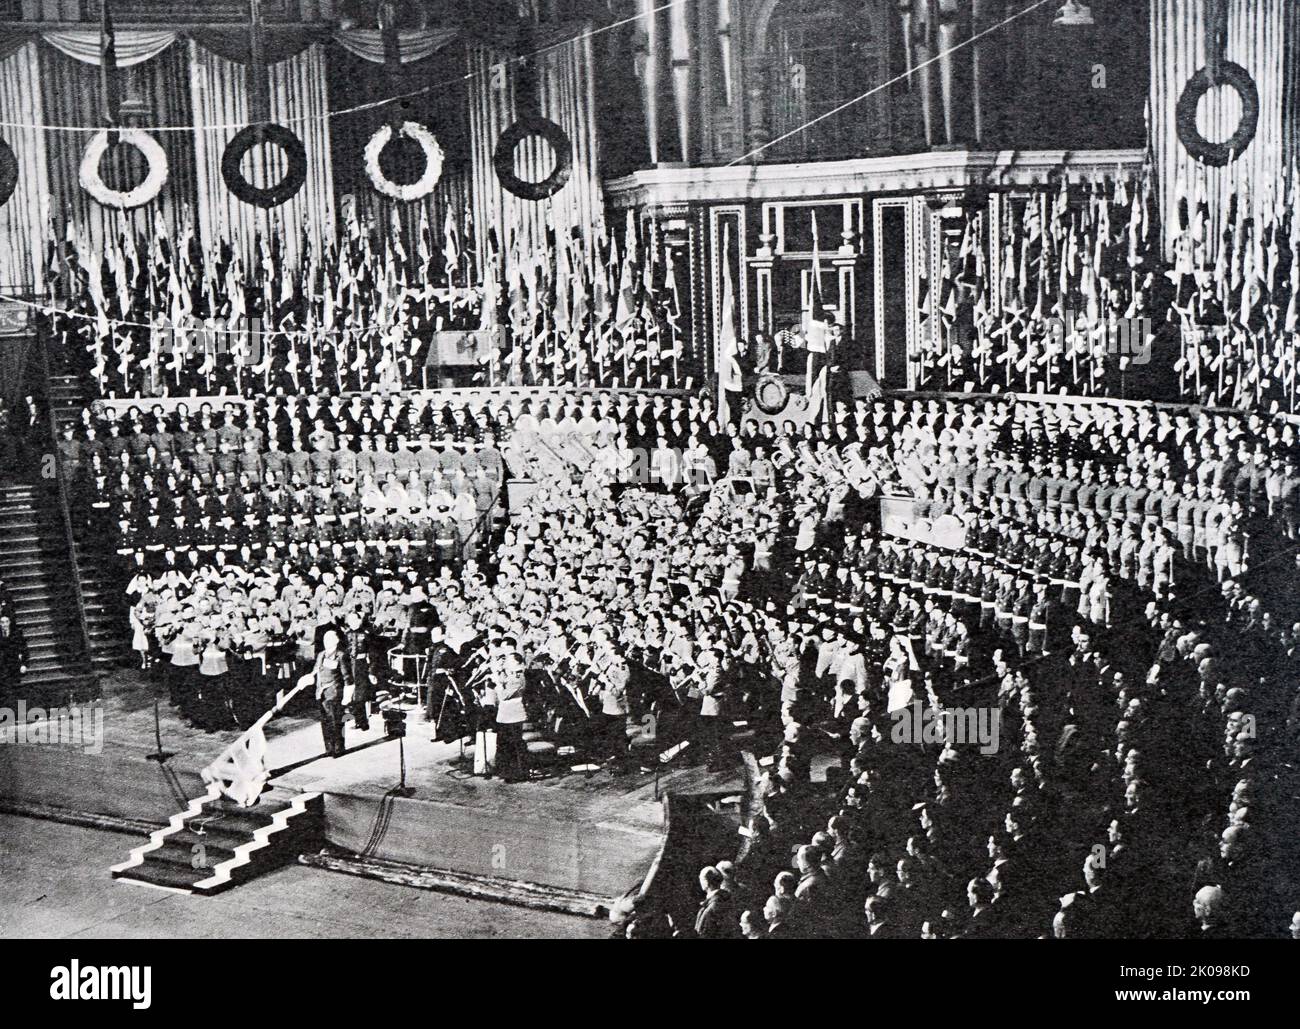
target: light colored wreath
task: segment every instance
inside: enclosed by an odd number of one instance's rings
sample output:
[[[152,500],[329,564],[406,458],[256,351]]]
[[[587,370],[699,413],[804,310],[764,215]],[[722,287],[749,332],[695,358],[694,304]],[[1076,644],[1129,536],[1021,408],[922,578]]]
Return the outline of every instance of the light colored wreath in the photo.
[[[166,154],[161,145],[149,134],[139,129],[119,129],[120,143],[132,145],[142,154],[148,165],[148,171],[143,181],[131,191],[111,190],[104,182],[99,172],[100,164],[109,144],[109,130],[102,130],[93,135],[85,148],[79,170],[79,181],[82,188],[104,207],[127,210],[145,205],[157,198],[168,178],[169,168]]]
[[[376,191],[386,196],[405,202],[419,200],[431,194],[441,178],[444,160],[444,153],[434,134],[421,124],[407,120],[400,125],[399,134],[417,142],[425,153],[425,167],[423,175],[415,182],[403,185],[393,182],[385,176],[380,165],[380,155],[392,138],[392,127],[387,124],[380,127],[369,140],[364,151],[365,170]]]

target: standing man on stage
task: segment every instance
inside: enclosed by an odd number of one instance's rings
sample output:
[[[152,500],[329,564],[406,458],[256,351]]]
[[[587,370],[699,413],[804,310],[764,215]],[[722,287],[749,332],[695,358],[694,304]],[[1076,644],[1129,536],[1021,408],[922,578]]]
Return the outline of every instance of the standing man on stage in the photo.
[[[331,757],[341,756],[345,751],[343,727],[343,712],[346,694],[352,685],[350,669],[341,648],[341,641],[339,631],[332,627],[324,631],[321,642],[321,649],[316,658],[314,670],[315,676],[315,693],[319,706],[319,713],[326,752]]]
[[[810,395],[822,369],[828,365],[830,359],[831,335],[831,321],[826,311],[818,305],[814,305],[807,315],[803,330],[807,355],[805,395]]]
[[[497,737],[496,760],[496,771],[505,782],[525,781],[528,777],[527,752],[523,737],[523,727],[526,720],[524,701],[525,679],[525,661],[516,651],[504,656],[497,690],[498,708],[496,718]]]

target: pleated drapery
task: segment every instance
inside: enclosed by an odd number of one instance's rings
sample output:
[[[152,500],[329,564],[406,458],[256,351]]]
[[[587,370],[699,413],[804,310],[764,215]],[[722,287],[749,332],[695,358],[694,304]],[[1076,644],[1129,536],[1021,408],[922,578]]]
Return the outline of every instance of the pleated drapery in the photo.
[[[56,221],[74,220],[79,235],[95,247],[102,247],[106,232],[114,239],[130,226],[137,232],[150,232],[160,212],[170,231],[178,235],[195,199],[194,153],[186,133],[166,132],[153,134],[168,158],[168,178],[157,200],[128,212],[102,206],[79,186],[79,169],[89,133],[51,130],[45,133],[51,195],[65,206],[61,218],[56,211]],[[45,117],[50,125],[98,128],[102,123],[102,83],[98,69],[41,43],[40,55]],[[124,70],[129,93],[138,97],[151,112],[143,128],[153,124],[189,124],[192,115],[187,79],[185,50],[177,46],[163,51],[155,59]],[[122,145],[110,150],[101,163],[101,177],[110,188],[133,189],[147,174],[147,165],[136,148]]]
[[[243,203],[228,190],[221,174],[221,158],[227,144],[250,118],[246,71],[243,65],[225,60],[191,41],[189,45],[190,85],[195,129],[193,135],[201,242],[209,253],[224,239],[242,247],[245,261],[252,267],[259,239],[277,234],[286,263],[297,265],[305,236],[319,244],[334,237],[333,181],[324,51],[317,43],[290,59],[269,65],[268,76],[272,120],[289,128],[302,140],[307,153],[308,181],[293,199],[269,211]],[[251,182],[262,186],[280,180],[284,167],[284,153],[271,145],[254,148],[244,160],[245,172]]]
[[[45,147],[39,129],[0,128],[0,136],[9,144],[18,160],[19,174],[15,191],[7,203],[0,208],[0,291],[42,292],[45,281],[45,244],[48,233],[50,193]],[[43,124],[44,116],[37,44],[31,41],[0,61],[0,122],[29,125]]]
[[[543,116],[561,125],[572,143],[573,169],[568,184],[551,198],[536,202],[518,198],[503,189],[492,164],[497,140],[524,107],[518,96],[514,63],[481,46],[470,49],[470,140],[474,187],[474,215],[482,237],[486,226],[494,226],[502,247],[509,247],[511,231],[515,234],[522,253],[544,248],[548,226],[562,239],[576,226],[599,233],[605,218],[597,141],[594,56],[588,23],[568,42],[552,47],[536,58],[537,103]],[[555,156],[547,142],[533,138],[515,148],[515,173],[526,181],[543,180],[554,166]]]
[[[1297,52],[1294,44],[1300,29],[1300,5],[1291,0],[1228,0],[1228,39],[1225,58],[1249,71],[1259,90],[1259,123],[1253,142],[1226,168],[1206,168],[1189,155],[1177,134],[1176,106],[1190,78],[1206,64],[1209,33],[1207,0],[1152,0],[1150,139],[1160,179],[1161,206],[1167,252],[1178,225],[1178,189],[1184,187],[1193,206],[1203,190],[1209,212],[1208,257],[1214,258],[1233,194],[1242,202],[1248,197],[1255,213],[1282,200],[1277,193],[1297,155]],[[1202,136],[1213,143],[1228,140],[1237,129],[1242,109],[1240,98],[1231,87],[1212,89],[1199,104],[1197,126]]]
[[[125,30],[114,33],[114,47],[116,66],[120,68],[130,67],[151,60],[173,44],[180,37],[175,31],[155,31]],[[100,66],[101,62],[101,33],[99,29],[71,29],[45,32],[40,35],[44,41],[67,56],[84,63]]]
[[[457,38],[459,29],[443,29],[399,32],[399,55],[403,64],[416,63],[425,60]],[[383,35],[379,30],[367,29],[341,29],[334,34],[334,40],[355,56],[373,63],[383,63],[385,59]]]

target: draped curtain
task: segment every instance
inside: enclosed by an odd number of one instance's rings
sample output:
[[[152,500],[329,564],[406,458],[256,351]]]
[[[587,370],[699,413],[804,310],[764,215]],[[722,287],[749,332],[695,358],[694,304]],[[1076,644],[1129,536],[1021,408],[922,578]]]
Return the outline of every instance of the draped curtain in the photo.
[[[523,106],[518,99],[515,65],[485,47],[472,48],[469,55],[471,159],[473,166],[474,217],[482,235],[484,226],[495,226],[502,247],[509,247],[511,231],[516,235],[521,252],[544,249],[548,227],[560,237],[568,235],[574,226],[599,232],[605,218],[597,142],[594,56],[589,25],[584,25],[575,38],[547,50],[535,59],[540,113],[562,126],[573,145],[573,173],[565,187],[548,199],[538,202],[523,200],[505,191],[496,176],[493,160],[497,140]],[[554,166],[555,156],[546,142],[533,137],[515,149],[515,173],[527,181],[543,180]]]
[[[39,129],[0,127],[0,136],[9,144],[18,160],[19,176],[14,194],[0,209],[0,291],[39,292],[43,290],[45,278],[45,245],[48,234],[50,192],[45,150]],[[18,48],[0,62],[0,121],[9,125],[38,125],[44,122],[41,81],[36,42],[31,42]]]
[[[270,65],[268,76],[272,119],[293,131],[305,145],[308,168],[307,182],[293,199],[268,211],[244,203],[229,192],[220,173],[223,149],[250,118],[245,66],[215,55],[191,40],[189,46],[191,94],[195,129],[193,135],[201,241],[210,253],[222,239],[240,246],[248,266],[254,265],[258,239],[277,234],[286,263],[297,265],[305,237],[318,244],[333,238],[334,212],[330,142],[331,132],[323,47],[315,43],[291,58]],[[275,146],[255,147],[244,160],[245,173],[254,184],[265,185],[279,180],[284,170],[284,154]]]
[[[156,201],[126,212],[102,206],[79,186],[79,168],[90,133],[49,129],[46,134],[50,195],[64,204],[60,224],[70,218],[83,238],[99,249],[106,237],[115,238],[131,226],[136,232],[151,232],[160,213],[170,232],[177,234],[191,211],[196,195],[194,157],[186,132],[154,132],[168,159],[168,180]],[[40,56],[45,120],[51,125],[96,128],[102,125],[103,104],[100,71],[96,66],[70,57],[46,43],[41,43]],[[144,125],[189,125],[192,116],[184,49],[172,46],[152,59],[123,70],[127,95],[142,99],[151,115]],[[119,144],[106,154],[99,169],[103,180],[111,189],[131,189],[147,176],[147,163],[136,148]]]
[[[405,64],[397,93],[412,94],[398,109],[402,119],[420,123],[435,135],[444,153],[443,175],[431,196],[408,203],[388,198],[375,190],[364,169],[364,147],[397,105],[387,105],[336,118],[333,123],[334,173],[336,195],[353,195],[358,221],[372,223],[388,234],[395,212],[402,235],[401,243],[410,260],[416,263],[422,222],[426,222],[431,233],[433,254],[440,254],[446,217],[449,211],[460,231],[469,201],[468,133],[465,118],[466,95],[461,48],[444,50],[426,60]],[[351,48],[335,47],[329,48],[329,81],[334,84],[333,107],[341,110],[392,96],[394,88],[383,65],[355,56]],[[414,182],[424,171],[423,153],[416,144],[400,139],[390,143],[381,156],[381,169],[396,183]]]
[[[1214,258],[1232,195],[1250,199],[1256,211],[1287,199],[1278,193],[1296,156],[1298,52],[1295,43],[1300,33],[1300,6],[1290,0],[1225,0],[1229,6],[1226,58],[1249,71],[1259,89],[1260,111],[1256,137],[1235,162],[1224,168],[1206,168],[1190,157],[1178,137],[1175,112],[1178,101],[1189,79],[1206,64],[1209,29],[1207,0],[1152,0],[1150,139],[1159,173],[1162,214],[1167,249],[1178,224],[1178,191],[1181,183],[1193,203],[1203,189],[1210,215],[1209,258]],[[1212,143],[1228,139],[1236,131],[1241,115],[1241,100],[1232,88],[1212,89],[1200,103],[1197,121],[1199,132]]]
[[[416,31],[404,31],[399,33],[399,55],[403,64],[422,62],[451,42],[459,34],[457,29],[425,29]],[[382,31],[371,29],[348,29],[335,32],[334,40],[342,47],[357,57],[370,62],[382,63],[385,59]]]
[[[126,31],[114,35],[114,50],[116,67],[123,68],[145,62],[159,55],[176,41],[178,33],[167,31]],[[70,29],[42,33],[41,37],[45,42],[66,55],[81,62],[97,66],[101,64],[101,32],[97,29]]]

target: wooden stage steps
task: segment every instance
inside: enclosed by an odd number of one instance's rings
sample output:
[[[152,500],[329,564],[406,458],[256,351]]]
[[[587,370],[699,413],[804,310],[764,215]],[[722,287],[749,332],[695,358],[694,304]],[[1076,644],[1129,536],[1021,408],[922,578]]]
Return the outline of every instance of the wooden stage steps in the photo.
[[[256,805],[246,808],[223,796],[216,784],[183,811],[173,816],[168,826],[152,833],[149,842],[131,851],[129,860],[110,869],[114,878],[173,891],[211,895],[297,859],[298,854],[320,844],[322,805],[319,793],[301,793],[275,788],[265,791]]]

